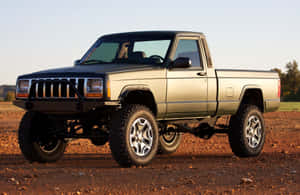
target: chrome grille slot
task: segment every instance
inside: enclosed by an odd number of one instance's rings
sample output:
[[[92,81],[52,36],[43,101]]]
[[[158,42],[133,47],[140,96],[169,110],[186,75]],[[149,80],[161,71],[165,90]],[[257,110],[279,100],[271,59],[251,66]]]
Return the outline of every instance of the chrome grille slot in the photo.
[[[72,96],[74,99],[75,95],[75,90],[71,87],[70,86],[70,91],[69,95],[72,99]],[[70,81],[75,87],[76,85],[75,86],[76,83],[76,79],[70,79]]]
[[[38,81],[38,88],[37,86],[38,91],[37,96],[38,98],[43,97],[43,81]]]
[[[51,97],[51,81],[47,80],[45,84],[46,85],[45,94],[46,97]]]
[[[68,80],[65,79],[63,79],[61,80],[65,82],[60,83],[61,85],[61,91],[60,89],[61,93],[61,97],[67,97],[67,86],[66,81]]]
[[[77,86],[80,93],[80,94],[84,94],[84,79],[79,79],[78,82],[78,86]]]
[[[74,99],[79,97],[76,93],[76,89],[82,97],[84,94],[84,78],[44,78],[42,79],[32,79],[32,82],[30,90],[30,98],[33,99]],[[75,90],[74,87],[76,88]]]
[[[58,92],[59,88],[58,87],[59,83],[58,82],[54,82],[53,85],[53,97],[59,97],[59,93]],[[53,80],[56,81],[60,81],[57,79]]]

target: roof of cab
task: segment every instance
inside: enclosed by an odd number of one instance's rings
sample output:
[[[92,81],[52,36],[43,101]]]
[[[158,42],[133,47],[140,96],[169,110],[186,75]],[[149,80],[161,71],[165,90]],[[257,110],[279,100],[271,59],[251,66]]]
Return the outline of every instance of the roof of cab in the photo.
[[[102,38],[119,37],[130,37],[143,36],[152,37],[150,36],[157,37],[166,37],[172,38],[176,36],[204,36],[204,34],[200,32],[182,31],[135,31],[133,32],[115,33],[102,36]]]

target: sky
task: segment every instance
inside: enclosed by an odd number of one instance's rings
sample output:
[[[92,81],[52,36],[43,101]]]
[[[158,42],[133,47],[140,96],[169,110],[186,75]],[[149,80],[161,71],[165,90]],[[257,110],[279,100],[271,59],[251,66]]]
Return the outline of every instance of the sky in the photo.
[[[105,1],[95,0],[53,0],[49,1],[31,0],[1,0],[0,13],[0,57],[1,61],[0,84],[14,84],[18,75],[29,73],[45,69],[72,66],[74,61],[81,58],[87,49],[102,35],[111,33],[146,30],[179,30],[203,32],[206,36],[216,68],[227,68],[265,70],[269,70],[276,67],[284,70],[285,65],[290,61],[295,60],[300,63],[300,0],[253,0],[249,1],[235,0],[197,0],[193,1],[187,0],[150,0]]]

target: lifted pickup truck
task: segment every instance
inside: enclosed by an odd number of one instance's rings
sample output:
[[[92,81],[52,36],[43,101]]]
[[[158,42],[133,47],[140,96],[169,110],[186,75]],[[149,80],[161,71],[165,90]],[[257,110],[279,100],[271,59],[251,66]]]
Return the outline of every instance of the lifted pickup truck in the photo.
[[[17,80],[16,98],[15,105],[27,110],[20,124],[18,137],[21,150],[27,160],[41,162],[54,162],[61,158],[63,154],[68,141],[78,138],[86,138],[96,145],[103,145],[108,142],[114,159],[122,166],[127,167],[133,165],[145,165],[151,161],[157,153],[174,153],[180,143],[182,133],[187,132],[192,133],[198,137],[208,139],[216,132],[228,134],[230,145],[234,154],[241,157],[258,156],[262,149],[265,139],[265,127],[262,113],[274,111],[280,106],[280,80],[277,73],[269,71],[225,70],[215,70],[211,58],[205,37],[202,33],[170,31],[150,31],[148,32],[134,32],[106,35],[98,39],[80,60],[76,60],[73,67],[49,70],[19,76]],[[216,126],[217,119],[223,115],[231,115],[229,125]],[[191,128],[186,124],[197,121],[197,127]]]

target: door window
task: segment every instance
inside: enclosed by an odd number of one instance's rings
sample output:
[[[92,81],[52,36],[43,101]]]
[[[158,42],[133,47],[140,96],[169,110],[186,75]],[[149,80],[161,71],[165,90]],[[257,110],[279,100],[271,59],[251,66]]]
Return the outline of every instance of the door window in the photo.
[[[196,40],[180,39],[178,43],[174,59],[176,59],[180,57],[187,57],[191,60],[192,64],[192,67],[195,67],[203,69],[203,65],[200,57],[199,54],[198,40]]]

